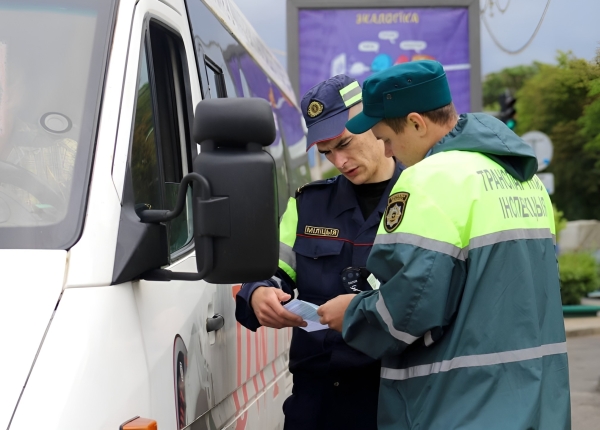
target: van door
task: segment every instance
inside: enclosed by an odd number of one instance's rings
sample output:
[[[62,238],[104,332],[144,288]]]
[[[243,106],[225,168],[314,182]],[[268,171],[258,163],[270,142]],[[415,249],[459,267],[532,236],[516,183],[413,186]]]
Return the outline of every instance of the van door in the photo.
[[[141,0],[136,7],[126,79],[126,94],[131,94],[132,104],[124,97],[121,115],[117,150],[124,151],[119,142],[127,139],[123,190],[132,189],[136,208],[173,209],[181,180],[191,169],[191,162],[196,154],[196,145],[192,144],[191,131],[193,108],[200,100],[200,87],[194,63],[194,52],[184,11],[155,0]],[[235,319],[231,310],[224,309],[219,301],[218,286],[199,281],[180,281],[162,282],[139,280],[132,283],[142,329],[151,387],[150,397],[152,418],[157,420],[159,428],[183,428],[217,404],[235,388],[234,371],[229,369],[226,357],[226,330],[235,330]],[[196,269],[192,240],[193,234],[189,190],[187,207],[179,217],[167,223],[168,270],[193,273]],[[207,321],[216,321],[211,332],[207,331]],[[119,246],[130,246],[124,238],[119,237]],[[131,198],[124,191],[121,199]],[[128,122],[132,124],[129,128],[124,125]],[[215,314],[222,315],[213,320]]]

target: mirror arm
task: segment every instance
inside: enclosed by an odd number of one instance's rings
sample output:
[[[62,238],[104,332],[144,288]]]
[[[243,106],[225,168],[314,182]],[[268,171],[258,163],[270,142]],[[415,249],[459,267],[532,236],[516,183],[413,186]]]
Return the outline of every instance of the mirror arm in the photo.
[[[138,215],[142,223],[156,223],[167,222],[177,217],[183,210],[185,204],[187,192],[187,187],[191,181],[196,181],[200,186],[200,196],[202,200],[206,200],[210,199],[211,189],[207,179],[198,173],[192,172],[186,175],[182,180],[179,188],[177,200],[174,210],[144,210],[139,212]]]
[[[198,173],[192,172],[184,177],[180,185],[176,206],[172,211],[164,210],[145,210],[139,213],[140,220],[145,223],[155,223],[166,222],[175,218],[182,212],[185,204],[188,184],[193,181],[200,185],[199,192],[199,206],[201,210],[197,215],[199,219],[197,228],[200,235],[210,237],[230,237],[229,222],[223,224],[223,220],[230,220],[229,197],[212,197],[210,185],[206,178]],[[202,243],[203,248],[204,264],[203,268],[199,273],[187,272],[175,272],[165,269],[156,269],[145,272],[139,277],[144,280],[161,281],[181,280],[188,281],[202,280],[213,270],[213,240],[207,240]]]
[[[167,282],[172,280],[195,281],[204,279],[209,273],[212,269],[212,264],[210,267],[206,266],[202,271],[198,273],[190,272],[173,272],[169,270],[165,269],[156,269],[143,273],[140,277],[140,279],[151,281],[156,281]]]

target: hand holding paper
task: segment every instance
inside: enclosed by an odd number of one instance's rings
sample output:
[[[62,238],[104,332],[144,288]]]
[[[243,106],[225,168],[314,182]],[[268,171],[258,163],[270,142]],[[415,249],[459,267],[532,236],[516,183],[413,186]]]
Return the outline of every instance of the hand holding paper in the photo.
[[[256,289],[251,296],[250,304],[260,324],[264,326],[278,329],[288,327],[302,326],[306,324],[301,317],[290,312],[283,307],[281,303],[288,300],[292,297],[282,290],[276,288],[265,286]]]
[[[351,301],[357,295],[353,294],[347,294],[343,295],[340,295],[330,300],[318,308],[318,315],[321,317],[319,321],[323,324],[327,324],[330,328],[339,332],[342,332],[344,314]]]
[[[308,332],[316,331],[321,330],[329,328],[325,325],[320,324],[319,319],[317,312],[318,306],[311,303],[300,300],[294,299],[287,303],[284,307],[290,312],[299,316],[307,323],[307,327],[299,327]]]

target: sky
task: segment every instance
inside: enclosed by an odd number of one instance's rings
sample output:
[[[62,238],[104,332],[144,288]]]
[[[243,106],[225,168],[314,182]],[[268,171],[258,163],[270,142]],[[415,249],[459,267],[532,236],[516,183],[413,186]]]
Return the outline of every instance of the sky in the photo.
[[[530,64],[534,61],[554,63],[558,51],[572,51],[576,57],[593,60],[600,45],[600,0],[493,0],[494,7],[489,6],[489,0],[480,0],[481,7],[487,6],[483,16],[495,38],[502,47],[508,50],[518,50],[526,44],[533,34],[548,3],[547,12],[537,34],[531,43],[520,54],[512,55],[504,52],[495,42],[483,22],[481,22],[481,48],[482,76],[508,67]],[[286,0],[233,0],[245,15],[282,64],[287,67],[285,52],[287,48],[286,35]],[[370,2],[366,0],[364,5],[368,6]]]

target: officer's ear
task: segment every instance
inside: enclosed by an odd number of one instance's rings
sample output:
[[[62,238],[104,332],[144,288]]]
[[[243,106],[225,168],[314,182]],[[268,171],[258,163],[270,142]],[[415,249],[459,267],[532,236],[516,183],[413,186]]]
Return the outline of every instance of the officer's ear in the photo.
[[[413,112],[407,115],[407,124],[405,130],[409,132],[414,133],[420,137],[426,136],[427,132],[427,125],[424,117],[417,113]]]

